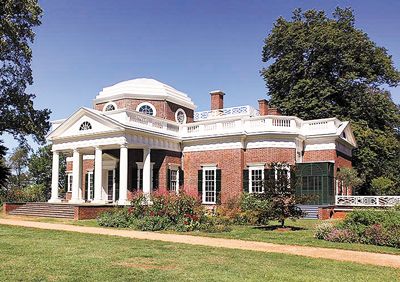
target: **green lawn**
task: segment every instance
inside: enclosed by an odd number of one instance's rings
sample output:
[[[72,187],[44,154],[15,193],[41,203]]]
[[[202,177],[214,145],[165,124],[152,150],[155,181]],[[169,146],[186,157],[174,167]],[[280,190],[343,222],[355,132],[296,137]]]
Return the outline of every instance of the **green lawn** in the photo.
[[[95,235],[4,226],[0,226],[0,281],[400,281],[400,269],[380,267],[287,255],[203,247],[154,241],[138,240],[109,236]]]
[[[233,230],[230,232],[216,233],[194,232],[183,233],[170,231],[163,231],[166,233],[188,234],[190,235],[214,237],[235,239],[266,242],[280,244],[302,245],[307,246],[353,250],[383,253],[396,254],[400,255],[400,249],[388,247],[369,245],[361,244],[337,243],[320,240],[313,238],[315,225],[322,223],[322,220],[316,220],[302,219],[304,220],[287,221],[287,225],[304,228],[302,230],[286,232],[271,231],[249,226],[233,226]],[[100,227],[95,220],[85,220],[77,221],[56,219],[44,218],[29,218],[27,217],[23,219],[29,219],[37,221],[57,223],[63,223],[84,226]],[[272,225],[277,223],[271,222]]]

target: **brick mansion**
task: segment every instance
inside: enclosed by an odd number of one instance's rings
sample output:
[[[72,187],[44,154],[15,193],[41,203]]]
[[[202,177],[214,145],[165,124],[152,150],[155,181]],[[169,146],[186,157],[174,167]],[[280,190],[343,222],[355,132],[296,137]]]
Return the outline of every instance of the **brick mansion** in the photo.
[[[140,78],[121,82],[103,89],[93,100],[93,108],[81,108],[66,119],[54,121],[48,139],[52,144],[53,157],[52,174],[52,192],[50,202],[56,202],[127,205],[135,192],[151,193],[155,191],[187,194],[199,196],[203,204],[212,205],[223,203],[246,192],[253,193],[263,193],[263,183],[271,162],[278,162],[296,166],[296,176],[302,180],[295,193],[303,195],[316,195],[315,205],[333,205],[335,195],[347,195],[352,193],[337,183],[334,176],[343,167],[351,167],[352,150],[356,144],[349,122],[339,120],[335,117],[315,120],[303,120],[294,116],[283,116],[278,109],[270,107],[267,100],[258,100],[258,110],[248,105],[224,108],[224,93],[220,90],[210,92],[211,106],[209,111],[195,112],[196,106],[188,95],[154,79]],[[59,195],[60,154],[67,156],[66,175],[66,195]]]

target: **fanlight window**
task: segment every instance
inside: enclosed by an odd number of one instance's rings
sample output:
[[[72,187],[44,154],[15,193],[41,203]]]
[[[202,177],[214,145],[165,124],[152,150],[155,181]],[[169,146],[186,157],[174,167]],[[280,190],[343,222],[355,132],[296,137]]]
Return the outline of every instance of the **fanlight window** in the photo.
[[[152,107],[150,105],[146,104],[144,105],[143,105],[139,108],[139,112],[149,115],[153,116],[154,115],[154,111]]]
[[[105,111],[114,111],[115,110],[115,106],[112,104],[110,104],[106,106]]]
[[[88,130],[92,129],[92,127],[90,123],[88,121],[84,121],[80,126],[79,130],[81,131]]]

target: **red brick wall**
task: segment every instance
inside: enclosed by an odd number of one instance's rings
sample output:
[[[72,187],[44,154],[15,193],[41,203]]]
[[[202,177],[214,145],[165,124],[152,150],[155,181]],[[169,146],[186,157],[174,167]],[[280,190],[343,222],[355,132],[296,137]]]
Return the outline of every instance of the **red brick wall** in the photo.
[[[27,203],[3,203],[3,210],[4,214],[8,214],[10,212],[26,204]]]
[[[94,160],[83,160],[82,167],[82,198],[86,197],[85,196],[85,179],[87,171],[92,171],[94,167]],[[73,168],[73,162],[67,162],[66,165],[66,171],[71,172],[72,172]],[[67,195],[72,193],[67,193],[66,198],[68,201],[70,198],[71,195],[70,195]],[[68,196],[69,196],[69,198],[68,200]]]
[[[304,154],[303,158],[303,162],[309,162],[328,161],[335,161],[336,159],[336,150],[332,149],[333,150],[319,150],[305,151]]]
[[[74,209],[74,220],[93,219],[94,219],[99,215],[104,212],[110,210],[115,209],[115,207],[111,206],[75,206]]]
[[[161,193],[167,192],[167,176],[168,164],[175,164],[180,166],[181,164],[181,154],[180,152],[176,152],[163,150],[152,150],[151,153],[151,161],[155,163],[154,165],[154,169],[158,169],[159,171],[159,184],[158,191]]]
[[[260,162],[264,162],[267,164],[274,162],[286,162],[290,164],[295,164],[296,158],[296,153],[295,149],[287,148],[257,148],[255,149],[247,149],[244,153],[244,158],[245,164],[249,163]]]
[[[156,117],[170,120],[175,121],[175,113],[178,108],[182,108],[185,112],[187,116],[187,122],[193,122],[194,111],[185,107],[163,100],[155,100],[133,99],[119,99],[119,100],[112,101],[117,104],[117,108],[125,108],[136,112],[136,108],[140,103],[147,102],[151,103],[155,107],[156,111]],[[94,108],[97,110],[102,111],[104,107],[108,102],[96,104]]]
[[[185,192],[191,195],[198,195],[198,170],[200,170],[202,164],[208,164],[213,163],[217,164],[217,168],[221,170],[221,202],[224,203],[231,198],[236,197],[242,193],[242,181],[243,159],[243,149],[229,149],[225,150],[196,152],[188,152],[184,153],[183,164],[185,180],[184,187]]]

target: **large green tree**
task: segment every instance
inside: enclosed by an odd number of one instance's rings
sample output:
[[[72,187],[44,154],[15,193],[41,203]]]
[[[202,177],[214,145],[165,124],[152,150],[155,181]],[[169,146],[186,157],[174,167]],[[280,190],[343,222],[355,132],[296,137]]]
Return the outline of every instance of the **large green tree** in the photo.
[[[372,179],[382,176],[388,177],[394,181],[400,194],[400,178],[398,172],[400,168],[400,115],[399,106],[392,101],[390,94],[384,87],[389,86],[397,86],[400,81],[400,72],[394,67],[392,59],[385,48],[379,46],[370,39],[366,33],[355,27],[355,18],[352,10],[337,8],[330,19],[324,11],[310,10],[303,12],[299,9],[295,10],[290,21],[279,17],[271,32],[265,40],[262,56],[263,62],[268,62],[268,66],[262,69],[261,73],[265,80],[271,98],[270,103],[280,108],[284,114],[296,115],[304,119],[315,119],[335,116],[341,119],[351,120],[359,147],[354,152],[354,166],[366,180],[361,193],[368,193]]]
[[[49,124],[48,120],[50,112],[48,109],[40,110],[35,109],[33,104],[34,94],[26,93],[26,88],[33,83],[31,66],[32,52],[30,46],[34,39],[35,34],[33,28],[41,24],[40,20],[42,11],[36,0],[2,0],[0,7],[0,134],[7,133],[11,134],[21,142],[26,142],[26,136],[31,135],[35,141],[44,142],[44,137],[49,128]],[[5,179],[0,177],[0,183],[4,184]]]

